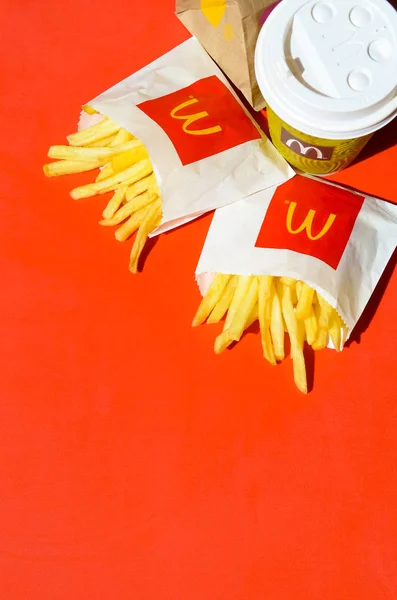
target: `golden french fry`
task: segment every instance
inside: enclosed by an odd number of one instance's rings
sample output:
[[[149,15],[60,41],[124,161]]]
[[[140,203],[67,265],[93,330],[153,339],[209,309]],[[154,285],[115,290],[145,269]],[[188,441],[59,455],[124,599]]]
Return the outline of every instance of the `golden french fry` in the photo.
[[[89,105],[87,104],[82,107],[84,112],[85,112],[90,115],[98,114],[98,111],[97,111]]]
[[[333,344],[336,350],[339,352],[341,351],[341,334],[342,322],[338,314],[334,308],[330,321],[329,334],[331,338]]]
[[[264,358],[272,365],[276,366],[277,364],[271,334],[269,325],[266,321],[266,323],[260,327],[261,333],[261,340]]]
[[[122,156],[140,156],[139,151],[143,148],[146,154],[143,158],[148,156],[146,149],[144,148],[139,140],[132,140],[125,144],[116,148],[104,147],[87,147],[60,145],[55,145],[50,147],[48,154],[49,158],[90,162],[97,161],[101,161],[103,165],[111,159],[117,160]],[[126,166],[131,166],[132,163]],[[132,162],[138,162],[137,160]]]
[[[293,363],[294,379],[296,385],[301,392],[307,394],[307,385],[306,370],[303,352],[304,326],[303,323],[297,321],[294,310],[292,300],[291,287],[282,283],[281,280],[279,288],[281,300],[282,311],[287,328],[291,343],[291,354]]]
[[[129,186],[126,194],[126,198],[127,202],[129,202],[136,197],[147,190],[152,189],[157,192],[158,196],[160,194],[159,190],[154,173],[153,173],[148,176],[141,179]]]
[[[121,127],[109,119],[105,119],[95,125],[70,135],[66,137],[70,145],[75,146],[83,146],[92,143],[116,133]]]
[[[306,337],[308,344],[312,346],[317,339],[318,331],[318,324],[316,315],[312,304],[309,311],[308,316],[304,321],[306,333]]]
[[[275,356],[276,360],[281,361],[285,359],[284,338],[284,324],[279,296],[278,296],[276,287],[273,282],[271,293],[271,313],[270,330],[272,338]]]
[[[308,319],[311,312],[313,302],[314,290],[306,283],[302,282],[300,288],[300,292],[298,302],[296,308],[296,316],[298,320],[303,320]]]
[[[114,138],[114,139],[110,144],[111,147],[116,146],[118,146],[136,138],[129,132],[126,129],[122,128],[117,133]]]
[[[47,177],[52,177],[70,174],[80,173],[96,169],[100,166],[100,162],[85,162],[65,160],[61,160],[51,163],[47,164],[43,166],[43,171]]]
[[[216,273],[207,291],[200,304],[192,323],[193,328],[203,323],[211,312],[220,299],[225,289],[227,284],[231,277],[231,275]]]
[[[129,269],[132,273],[136,273],[138,269],[138,262],[149,233],[157,227],[161,220],[161,202],[160,199],[148,207],[147,212],[144,216],[135,239],[133,247],[131,251]]]
[[[298,302],[300,298],[302,290],[303,282],[298,280],[297,282],[296,280],[296,290]]]
[[[229,346],[234,342],[233,338],[231,334],[230,330],[225,330],[220,334],[219,334],[215,340],[214,347],[214,351],[216,354],[220,354],[222,352]]]
[[[328,331],[322,328],[318,327],[317,336],[315,341],[312,345],[313,350],[321,350],[327,347],[329,338]],[[314,310],[317,322],[318,324],[321,314],[321,307],[317,302],[314,306]]]
[[[243,333],[246,324],[254,308],[258,301],[258,296],[259,282],[257,277],[250,277],[249,288],[236,309],[236,311],[229,326],[231,337],[235,341],[239,341]]]
[[[106,163],[100,171],[95,180],[95,182],[99,182],[104,180],[114,175],[114,172],[111,163]]]
[[[258,276],[259,283],[258,298],[258,308],[259,320],[270,322],[271,311],[270,296],[271,298],[272,280],[273,280],[272,276]]]
[[[145,206],[131,215],[129,219],[122,224],[115,232],[115,236],[116,240],[120,241],[124,241],[130,237],[140,226],[149,208]]]
[[[318,297],[319,304],[321,308],[321,312],[319,320],[319,327],[324,329],[329,330],[333,309],[330,304],[319,295]]]
[[[296,284],[296,280],[294,278],[288,277],[282,276],[284,277],[280,277],[280,279],[281,283],[282,283],[288,287],[294,286],[294,288]]]
[[[298,300],[297,293],[296,284],[294,285],[287,286],[290,288],[291,294],[291,300],[294,307],[297,305]]]
[[[111,199],[108,203],[102,214],[105,220],[110,220],[121,205],[123,203],[128,187],[127,185],[121,185],[116,191]]]
[[[139,162],[120,173],[118,173],[102,181],[75,188],[70,194],[72,198],[79,199],[88,197],[114,190],[122,183],[133,183],[146,176],[152,172],[152,165],[150,160],[146,159]]]
[[[219,300],[208,317],[207,322],[208,324],[217,323],[222,319],[229,308],[231,302],[237,285],[238,277],[233,275],[228,282]]]
[[[103,138],[95,142],[89,143],[91,144],[87,144],[83,147],[91,148],[104,147],[109,147],[115,139],[116,136],[117,135],[113,134],[105,138]]]
[[[308,393],[307,380],[305,360],[304,356],[303,349],[299,347],[294,349],[292,355],[294,378],[295,383],[298,388],[302,393],[306,394]],[[304,333],[304,323],[301,321],[297,321],[297,328]]]
[[[245,325],[244,331],[245,330],[249,329],[254,322],[258,320],[258,305],[256,304],[251,312],[251,313]]]
[[[133,144],[139,142],[140,145],[125,151],[120,152],[120,154],[117,154],[112,157],[111,162],[112,168],[114,173],[120,172],[124,170],[138,162],[149,157],[148,153],[146,149],[139,140],[134,140],[128,143]]]
[[[228,311],[224,327],[224,330],[229,329],[230,326],[238,309],[249,289],[253,276],[238,276],[238,280],[235,292]]]
[[[104,226],[112,226],[117,225],[121,223],[126,219],[134,212],[142,208],[146,207],[157,199],[159,199],[157,195],[151,192],[147,191],[142,194],[138,196],[132,201],[126,203],[119,208],[112,218],[108,219],[101,220],[99,223]]]
[[[220,334],[218,335],[215,341],[214,346],[214,350],[216,354],[219,354],[225,350],[229,346],[234,342],[232,335],[230,330],[225,330]],[[258,308],[257,304],[256,304],[250,314],[244,326],[244,330],[247,330],[258,318]]]
[[[258,308],[258,314],[260,326],[262,347],[265,359],[272,365],[277,365],[271,336],[270,330],[271,314],[271,297],[273,285],[273,278],[270,276],[261,276],[259,279]]]

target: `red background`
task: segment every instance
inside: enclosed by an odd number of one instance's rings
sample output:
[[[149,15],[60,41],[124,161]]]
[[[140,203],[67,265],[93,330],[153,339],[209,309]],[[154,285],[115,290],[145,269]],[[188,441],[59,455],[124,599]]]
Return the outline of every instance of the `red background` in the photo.
[[[70,0],[66,3],[46,0],[2,0],[1,114],[1,208],[0,231],[1,288],[0,515],[0,593],[2,600],[63,600],[91,598],[97,600],[284,600],[386,600],[397,595],[397,420],[395,360],[397,281],[391,265],[348,349],[341,354],[326,350],[316,355],[314,392],[304,398],[294,387],[290,359],[273,370],[262,359],[258,334],[249,334],[233,349],[215,357],[212,348],[217,326],[189,327],[199,300],[193,274],[211,215],[160,238],[151,250],[142,275],[132,276],[127,269],[130,244],[117,244],[111,231],[98,227],[104,199],[71,200],[68,190],[91,176],[45,180],[41,168],[50,144],[61,143],[75,127],[80,105],[188,37],[173,14],[173,0],[138,3],[128,0],[97,4],[89,0]],[[371,141],[363,160],[339,176],[340,181],[391,200],[397,200],[396,147],[387,149],[395,140],[394,124]]]
[[[287,249],[318,258],[336,270],[343,255],[364,200],[364,196],[360,196],[338,187],[332,187],[311,179],[302,177],[294,177],[276,190],[267,211],[255,245],[260,248],[266,248]],[[308,237],[307,225],[301,232],[297,233],[308,217],[311,210],[316,211],[311,225],[309,225],[309,232],[313,238],[319,236],[325,228],[331,215],[336,217],[330,228],[323,236],[313,240]],[[288,215],[291,201],[295,203],[291,224],[292,234],[288,229]]]
[[[200,80],[187,87],[162,97],[142,103],[138,106],[143,112],[160,125],[170,138],[176,149],[183,165],[192,163],[232,148],[243,143],[260,138],[259,132],[227,88],[215,75]],[[216,127],[221,127],[222,131],[204,135],[194,135],[184,132],[183,127],[186,121],[181,118],[204,112],[209,116],[197,120],[188,126],[187,131],[191,132]],[[177,111],[174,118],[170,115],[174,109],[194,97],[198,102]]]

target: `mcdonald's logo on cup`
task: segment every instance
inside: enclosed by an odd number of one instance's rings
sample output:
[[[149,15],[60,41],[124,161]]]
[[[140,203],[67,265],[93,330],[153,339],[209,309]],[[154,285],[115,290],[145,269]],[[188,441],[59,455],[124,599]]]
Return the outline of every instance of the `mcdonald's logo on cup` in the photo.
[[[291,150],[297,154],[311,159],[320,160],[331,160],[334,149],[332,146],[315,146],[300,139],[283,128],[281,130],[281,142]]]
[[[173,144],[183,165],[187,165],[227,150],[244,143],[260,138],[260,134],[239,103],[223,83],[215,75],[197,81],[188,87],[155,99],[146,101],[137,106],[163,129]]]
[[[264,248],[285,249],[312,256],[324,262],[336,271],[342,257],[363,204],[364,197],[343,189],[333,187],[305,177],[297,176],[277,188],[270,203],[256,241],[255,247]]]

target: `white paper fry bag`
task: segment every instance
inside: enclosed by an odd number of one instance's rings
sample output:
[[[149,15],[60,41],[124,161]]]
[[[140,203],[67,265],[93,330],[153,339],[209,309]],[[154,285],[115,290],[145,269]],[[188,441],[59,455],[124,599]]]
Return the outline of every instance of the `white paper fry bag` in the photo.
[[[213,273],[285,276],[306,282],[335,308],[347,326],[349,336],[363,311],[397,245],[397,206],[384,201],[310,178],[297,176],[284,184],[258,193],[239,202],[216,211],[196,270],[196,275],[202,294],[206,292],[211,281]]]
[[[90,106],[117,123],[142,140],[149,152],[162,193],[163,220],[156,234],[187,222],[202,214],[288,180],[295,174],[247,113],[226,79],[195,38],[191,38],[150,64],[89,102]],[[91,125],[96,117],[84,116],[79,126]]]

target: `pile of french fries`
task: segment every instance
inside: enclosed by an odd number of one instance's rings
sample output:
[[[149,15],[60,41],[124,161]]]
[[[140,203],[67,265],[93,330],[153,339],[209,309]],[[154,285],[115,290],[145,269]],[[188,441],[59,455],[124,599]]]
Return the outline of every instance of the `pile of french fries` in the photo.
[[[263,353],[266,360],[273,365],[285,359],[285,333],[289,334],[295,384],[302,393],[308,393],[304,348],[305,340],[315,351],[327,347],[330,337],[336,350],[341,351],[341,331],[347,328],[336,311],[306,283],[287,277],[226,275],[218,273],[214,277],[208,290],[203,298],[191,325],[197,326],[203,323],[217,323],[225,317],[223,330],[216,339],[214,347],[215,353],[219,354],[234,342],[238,342],[244,333],[255,321],[259,320]]]
[[[138,269],[138,262],[148,236],[161,223],[162,205],[160,192],[149,156],[145,147],[140,140],[105,116],[100,122],[93,126],[68,136],[69,145],[52,146],[47,155],[57,161],[44,165],[43,169],[46,176],[51,177],[100,169],[95,182],[75,188],[70,193],[75,200],[112,192],[113,194],[102,214],[103,218],[99,223],[104,226],[119,226],[115,232],[115,238],[119,241],[125,241],[138,230],[131,252],[129,266],[131,272],[136,273]],[[83,109],[89,114],[93,114],[97,111],[87,106]]]

